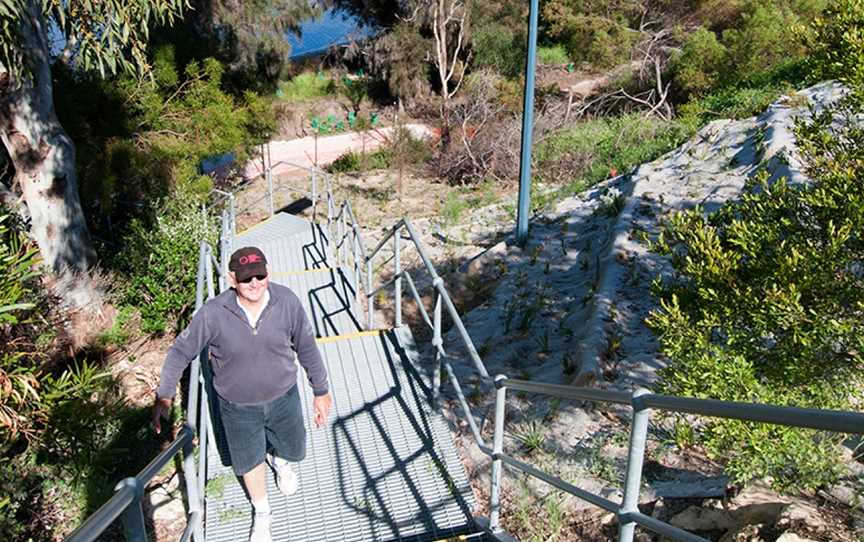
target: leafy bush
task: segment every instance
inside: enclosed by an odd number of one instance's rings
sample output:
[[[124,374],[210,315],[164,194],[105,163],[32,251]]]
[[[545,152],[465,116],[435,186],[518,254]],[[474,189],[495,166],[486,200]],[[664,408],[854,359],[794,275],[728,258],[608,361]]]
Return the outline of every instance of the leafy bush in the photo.
[[[121,301],[140,311],[144,333],[163,333],[172,322],[181,328],[192,308],[192,293],[195,288],[200,240],[205,239],[213,245],[216,240],[216,225],[213,217],[203,214],[197,206],[197,201],[189,193],[178,197],[167,199],[161,204],[152,220],[134,219],[122,243],[128,248],[116,257],[114,264],[128,275],[128,282],[121,292]]]
[[[757,75],[783,61],[802,57],[805,52],[803,45],[796,35],[795,30],[802,21],[799,15],[781,2],[752,2],[749,10],[744,13],[739,26],[724,31],[722,40],[728,51],[729,65],[726,76],[730,78],[743,79]]]
[[[180,66],[170,45],[155,48],[152,79],[123,78],[100,83],[72,78],[68,83],[72,96],[64,96],[61,109],[80,145],[81,195],[97,237],[106,241],[100,246],[101,258],[118,274],[120,301],[141,311],[143,330],[157,333],[185,317],[194,283],[198,242],[211,226],[210,219],[202,219],[200,208],[213,187],[213,179],[200,173],[202,159],[231,152],[239,165],[245,163],[253,146],[268,138],[274,124],[269,101],[250,91],[237,98],[222,90],[223,66],[213,58]]]
[[[560,45],[554,45],[552,46],[539,46],[537,50],[537,59],[541,64],[552,65],[560,65],[570,63],[570,58],[565,48]]]
[[[39,410],[38,373],[24,360],[24,354],[16,349],[24,341],[22,321],[35,306],[33,292],[36,286],[35,279],[40,275],[37,266],[37,250],[28,242],[22,230],[6,226],[12,216],[0,208],[0,337],[3,343],[0,347],[0,430],[0,450],[4,449],[20,435],[32,436],[35,431],[34,411]]]
[[[643,11],[641,3],[635,0],[621,0],[610,7],[609,2],[564,0],[557,0],[546,3],[543,8],[542,17],[548,25],[546,32],[550,39],[563,45],[572,59],[586,61],[598,67],[610,67],[629,60],[632,46],[642,37],[642,33],[632,28],[630,24],[638,24],[639,17]]]
[[[796,134],[812,185],[792,186],[783,181],[769,184],[765,173],[755,178],[739,202],[729,203],[712,216],[704,217],[700,209],[673,215],[654,248],[671,256],[675,273],[667,282],[656,284],[662,306],[648,318],[671,362],[663,373],[664,392],[706,398],[837,409],[851,408],[861,397],[864,360],[864,275],[861,268],[864,252],[864,129],[853,124],[854,110],[842,110],[844,121],[834,124],[840,111],[826,111],[809,124],[797,125]],[[834,481],[840,469],[835,450],[840,437],[802,430],[737,421],[712,419],[706,422],[700,437],[712,455],[726,459],[728,472],[738,481],[769,475],[781,487],[814,488]]]
[[[10,540],[49,540],[51,536],[61,536],[73,525],[64,514],[67,509],[73,515],[83,511],[78,497],[65,481],[85,478],[95,473],[93,459],[99,456],[106,442],[104,429],[115,412],[111,407],[115,402],[105,400],[110,379],[87,360],[66,362],[53,355],[53,339],[43,341],[48,326],[54,325],[54,307],[42,291],[38,282],[41,275],[35,250],[25,236],[26,226],[16,221],[4,210],[0,208],[0,531]],[[102,480],[106,485],[110,492],[110,481]]]
[[[515,32],[506,26],[496,23],[490,24],[477,28],[473,35],[471,44],[473,53],[472,62],[476,69],[489,68],[506,77],[514,78],[524,73],[525,47],[525,38],[523,34]]]
[[[686,37],[680,54],[674,58],[672,65],[672,72],[675,83],[683,90],[688,93],[701,93],[717,85],[719,76],[723,68],[727,53],[725,46],[719,42],[715,33],[703,27],[699,27]]]
[[[331,78],[320,71],[316,73],[306,72],[295,76],[289,80],[280,82],[276,94],[278,98],[293,102],[298,102],[309,101],[314,99],[328,96],[335,93],[335,86]]]
[[[839,0],[831,3],[822,15],[812,24],[812,31],[807,37],[811,50],[808,66],[811,73],[811,81],[818,81],[833,78],[842,80],[857,90],[864,88],[864,0]]]

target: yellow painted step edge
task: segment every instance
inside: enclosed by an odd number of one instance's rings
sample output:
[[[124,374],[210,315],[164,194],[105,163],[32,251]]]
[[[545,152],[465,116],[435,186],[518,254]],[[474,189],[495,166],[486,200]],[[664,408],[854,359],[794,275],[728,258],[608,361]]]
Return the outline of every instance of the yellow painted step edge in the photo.
[[[316,344],[323,344],[356,338],[372,336],[376,336],[382,333],[389,331],[389,329],[377,329],[373,330],[361,331],[348,334],[332,336],[322,337],[316,339]]]
[[[235,237],[239,237],[244,235],[265,224],[274,218],[274,215],[248,228],[241,232],[236,234]]]

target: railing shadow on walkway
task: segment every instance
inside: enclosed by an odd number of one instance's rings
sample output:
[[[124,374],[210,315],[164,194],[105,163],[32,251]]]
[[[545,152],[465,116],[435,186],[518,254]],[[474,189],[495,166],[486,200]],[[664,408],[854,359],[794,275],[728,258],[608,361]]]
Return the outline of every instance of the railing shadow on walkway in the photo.
[[[337,476],[346,505],[367,517],[371,529],[389,529],[394,540],[436,540],[470,531],[473,525],[473,514],[468,504],[451,476],[443,459],[436,449],[435,437],[427,413],[431,391],[414,367],[392,331],[380,335],[378,339],[385,354],[388,371],[393,383],[386,393],[359,409],[337,418],[332,427],[337,460]],[[363,417],[369,417],[377,432],[375,441],[383,446],[394,465],[382,472],[374,475],[364,458],[360,443],[353,436],[349,425]],[[422,445],[407,456],[400,454],[380,413],[376,412],[392,400],[410,425],[403,430],[415,432]],[[411,471],[414,463],[427,456],[435,475],[443,477],[447,488],[445,500],[430,503],[424,497]],[[413,501],[407,507],[417,511],[407,518],[397,519],[388,506],[387,499],[377,487],[393,475],[398,475],[409,492]],[[348,502],[351,483],[344,457],[352,457],[362,469],[365,479],[364,493],[371,494],[375,505],[365,502]],[[464,529],[455,529],[441,526],[436,523],[435,514],[454,500],[465,519]],[[427,533],[406,536],[405,529],[419,524],[423,525]],[[429,469],[428,463],[419,468]],[[405,503],[400,503],[400,508],[406,508]],[[407,382],[408,390],[402,383]]]
[[[310,307],[312,312],[311,318],[315,328],[316,336],[321,337],[327,336],[327,326],[331,329],[334,335],[342,335],[359,331],[364,328],[352,310],[351,300],[354,296],[350,283],[341,270],[329,270],[330,282],[318,287],[309,290],[308,295]],[[352,329],[339,329],[334,317],[341,314],[347,315],[352,324]],[[328,310],[328,305],[323,298],[328,293],[335,297],[338,304],[335,310]],[[321,324],[324,329],[319,329],[319,319]],[[339,286],[343,286],[341,293]]]

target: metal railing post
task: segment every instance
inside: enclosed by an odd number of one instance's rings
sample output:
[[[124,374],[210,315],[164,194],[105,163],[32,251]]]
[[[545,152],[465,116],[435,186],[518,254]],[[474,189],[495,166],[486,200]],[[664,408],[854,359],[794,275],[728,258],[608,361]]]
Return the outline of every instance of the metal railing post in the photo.
[[[196,282],[196,298],[195,311],[202,306],[204,302],[204,286],[206,278],[206,263],[208,252],[207,242],[203,239],[199,245],[199,258]]]
[[[639,398],[650,393],[646,390],[638,389],[633,392],[631,402],[633,413],[628,458],[628,462],[622,503],[618,513],[619,521],[619,542],[632,542],[634,537],[636,522],[627,519],[627,514],[638,513],[638,504],[641,486],[641,480],[650,411]]]
[[[345,243],[347,234],[347,213],[344,203],[340,212],[341,217],[340,222],[340,229],[339,246],[340,260],[343,264],[347,261],[346,258],[346,247]]]
[[[433,318],[433,333],[432,344],[435,351],[435,361],[433,365],[433,378],[432,401],[433,409],[437,410],[440,405],[441,375],[443,343],[441,332],[441,322],[442,306],[440,293],[436,291]]]
[[[227,226],[228,222],[227,211],[223,211],[222,234],[220,238],[221,243],[220,258],[220,266],[222,270],[222,273],[219,278],[220,291],[224,291],[228,288],[227,279],[229,253],[231,246],[231,240],[230,233]]]
[[[312,212],[312,218],[313,224],[316,220],[317,216],[317,182],[316,169],[312,167],[311,174],[311,190]]]
[[[269,166],[266,172],[267,185],[269,204],[269,208],[270,216],[273,216],[274,212],[273,190],[272,181],[272,172]]]
[[[358,231],[356,223],[352,223],[352,245],[353,265],[352,269],[353,281],[353,285],[355,293],[355,301],[359,302],[360,296],[360,263],[362,259],[362,255],[360,254],[360,250],[358,238]]]
[[[371,295],[372,289],[373,258],[370,256],[366,263],[367,264],[366,277],[366,286],[367,308],[368,312],[367,321],[367,330],[372,330],[374,322],[374,302],[373,295]]]
[[[507,378],[503,375],[495,376],[496,394],[493,444],[493,458],[491,479],[489,528],[492,533],[501,531],[500,520],[500,504],[502,469],[502,461],[500,457],[503,452],[504,421],[506,401],[506,388],[504,384]]]
[[[401,226],[396,232],[394,236],[394,275],[396,278],[394,288],[395,308],[395,327],[402,327],[402,288],[400,250],[400,238]]]
[[[142,504],[143,489],[141,485],[135,477],[130,477],[124,479],[115,486],[115,491],[119,491],[124,487],[128,487],[133,491],[134,497],[132,502],[123,512],[120,516],[123,524],[124,532],[127,542],[147,542],[146,530]]]
[[[202,517],[203,507],[203,503],[201,499],[202,493],[199,492],[200,487],[197,480],[198,474],[196,470],[194,447],[191,439],[183,448],[183,469],[188,501],[189,511],[189,517],[196,518]],[[203,527],[199,519],[193,529],[193,534],[195,542],[204,542]],[[206,451],[202,450],[201,455],[206,455]]]
[[[205,263],[205,280],[207,295],[207,300],[211,299],[215,296],[213,276],[213,259],[211,249],[209,245],[207,245],[206,250],[207,255]],[[220,273],[219,280],[220,280],[220,286],[222,282],[222,276]]]

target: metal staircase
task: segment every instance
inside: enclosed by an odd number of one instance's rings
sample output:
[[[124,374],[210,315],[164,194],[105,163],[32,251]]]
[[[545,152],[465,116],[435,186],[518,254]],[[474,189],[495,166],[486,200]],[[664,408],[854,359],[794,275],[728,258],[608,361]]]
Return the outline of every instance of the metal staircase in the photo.
[[[271,264],[273,280],[295,290],[314,326],[331,381],[335,407],[329,425],[317,430],[308,425],[311,392],[305,379],[300,379],[308,438],[307,458],[299,464],[300,491],[286,499],[269,479],[270,502],[274,512],[274,541],[371,541],[515,540],[501,528],[501,481],[504,464],[617,515],[620,542],[632,542],[637,526],[676,541],[704,542],[708,540],[641,513],[638,508],[649,419],[653,411],[686,413],[864,435],[864,414],[665,396],[638,389],[627,392],[526,381],[488,373],[444,285],[408,219],[398,221],[371,251],[365,248],[359,226],[348,201],[336,206],[328,176],[317,169],[306,170],[312,189],[273,185],[272,171],[279,163],[266,168],[270,218],[239,234],[235,234],[238,212],[234,195],[226,193],[218,257],[205,241],[200,244],[196,308],[215,295],[216,286],[227,288],[224,273],[230,253],[239,246],[256,245],[264,251]],[[119,518],[129,541],[147,541],[142,504],[143,489],[175,456],[181,456],[189,515],[180,541],[246,541],[251,512],[240,485],[230,470],[216,412],[211,407],[206,351],[192,363],[186,405],[186,422],[175,441],[138,475],[119,482],[114,496],[66,539],[70,542],[91,542]],[[503,444],[508,390],[574,400],[627,405],[633,411],[623,500],[618,503],[578,487],[508,454]],[[475,515],[473,494],[447,425],[437,406],[442,374],[455,393],[458,404],[477,445],[492,463],[487,516]],[[442,345],[442,314],[446,311],[479,379],[495,396],[492,442],[486,441]],[[410,331],[402,322],[403,286],[431,334],[433,360],[420,360]],[[431,284],[431,310],[426,306],[410,273],[401,267],[401,255],[405,247],[416,250]],[[308,218],[276,212],[274,194],[280,190],[292,192],[311,206]],[[375,299],[392,291],[393,323],[376,328]],[[392,242],[392,252],[383,258],[382,249]],[[387,263],[387,278],[379,276]]]
[[[416,356],[406,327],[399,330],[363,330],[358,317],[356,294],[345,268],[326,266],[334,257],[323,236],[316,236],[310,221],[278,213],[264,223],[232,238],[231,251],[242,246],[258,246],[268,258],[274,282],[288,286],[298,295],[313,323],[331,383],[334,411],[330,425],[316,430],[311,424],[311,390],[306,379],[299,379],[308,439],[307,458],[297,465],[301,489],[288,499],[278,492],[271,476],[268,482],[273,518],[274,541],[310,542],[341,541],[441,540],[478,530],[473,525],[473,495],[443,416],[430,408],[430,383],[412,364]],[[207,483],[219,488],[218,495],[207,491],[205,540],[214,542],[244,540],[250,531],[251,507],[230,468],[217,422],[215,426],[216,439],[208,444]],[[325,255],[322,260],[308,255]]]

